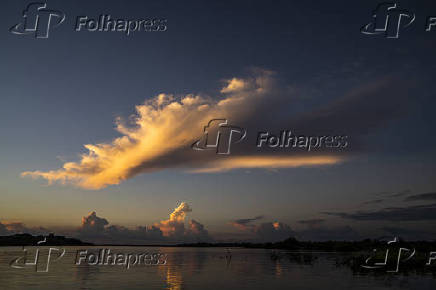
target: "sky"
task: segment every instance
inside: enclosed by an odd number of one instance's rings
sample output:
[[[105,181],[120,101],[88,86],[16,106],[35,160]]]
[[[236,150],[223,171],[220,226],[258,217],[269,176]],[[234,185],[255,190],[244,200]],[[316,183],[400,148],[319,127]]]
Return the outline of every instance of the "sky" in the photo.
[[[53,231],[94,241],[129,242],[163,242],[209,240],[279,240],[292,235],[302,239],[356,239],[394,234],[410,238],[434,239],[436,217],[435,138],[436,118],[434,114],[436,86],[433,80],[436,69],[436,30],[425,32],[427,16],[436,16],[436,4],[429,1],[397,1],[398,6],[417,15],[413,25],[402,27],[398,39],[360,33],[361,28],[371,20],[379,1],[276,1],[269,3],[262,1],[47,1],[47,8],[65,13],[64,23],[50,29],[48,39],[38,39],[31,35],[16,35],[8,30],[23,20],[23,11],[31,1],[3,1],[0,22],[1,53],[0,80],[0,234]],[[256,146],[259,131],[278,136],[283,129],[307,136],[347,136],[347,148],[272,148]],[[128,35],[121,31],[75,31],[77,16],[97,19],[102,14],[116,19],[164,19],[165,31],[135,31]],[[193,150],[192,144],[204,137],[204,128],[212,119],[224,119],[247,133],[240,143],[231,144],[231,154],[218,154],[213,150]]]

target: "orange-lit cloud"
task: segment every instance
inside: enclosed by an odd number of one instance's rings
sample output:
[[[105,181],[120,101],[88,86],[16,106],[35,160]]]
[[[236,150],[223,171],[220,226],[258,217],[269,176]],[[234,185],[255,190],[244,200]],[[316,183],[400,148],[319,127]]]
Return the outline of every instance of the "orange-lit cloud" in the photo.
[[[91,212],[86,216],[82,217],[82,221],[81,228],[84,231],[92,230],[93,231],[99,232],[103,232],[105,228],[105,226],[109,224],[107,220],[103,218],[98,217],[95,211],[92,212]]]
[[[249,232],[253,234],[255,239],[259,241],[280,241],[288,238],[292,236],[295,236],[295,232],[286,224],[277,221],[273,222],[266,222],[259,224],[254,224],[252,223],[263,218],[263,216],[259,216],[254,218],[241,219],[235,220],[230,222],[231,225],[239,230]]]
[[[125,241],[137,243],[150,242],[187,242],[208,241],[212,240],[204,226],[204,225],[195,220],[191,220],[185,226],[187,213],[193,211],[186,202],[181,202],[170,215],[168,219],[158,222],[150,226],[139,226],[135,228],[129,228],[117,225],[111,225],[107,219],[97,216],[95,210],[82,218],[82,222],[80,227],[74,235],[84,240],[106,242],[116,242]]]
[[[234,220],[229,222],[229,224],[236,228],[237,228],[240,230],[252,230],[255,226],[255,225],[251,223],[264,218],[263,217],[262,215],[251,218],[247,218]]]
[[[207,168],[194,169],[192,172],[199,173],[207,173],[227,171],[232,169],[255,168],[261,168],[276,169],[283,168],[306,167],[311,166],[332,165],[340,162],[344,159],[334,156],[310,156],[306,157],[302,156],[242,156],[238,157],[232,157],[227,159],[214,161],[209,163]]]
[[[42,227],[31,227],[33,228],[27,227],[24,223],[20,222],[12,221],[8,221],[2,220],[4,221],[0,221],[0,235],[8,235],[16,233],[20,233],[41,234],[46,234],[50,231],[49,230]]]
[[[182,202],[170,215],[169,219],[158,222],[160,223],[155,223],[153,226],[161,231],[164,237],[182,240],[187,238],[188,239],[199,241],[206,241],[210,240],[208,232],[202,224],[195,220],[190,220],[187,228],[185,228],[185,220],[187,213],[193,211],[190,207],[186,202]]]
[[[120,118],[116,118],[116,130],[122,135],[109,143],[91,144],[83,145],[89,151],[81,156],[78,162],[65,162],[61,169],[46,171],[24,171],[21,176],[29,176],[33,178],[45,178],[50,184],[57,182],[64,184],[72,184],[85,189],[98,189],[117,184],[140,173],[151,172],[168,168],[181,167],[191,169],[195,172],[213,172],[229,170],[235,168],[285,168],[292,167],[335,164],[341,160],[334,157],[325,156],[315,157],[280,157],[276,156],[244,157],[233,156],[225,160],[217,160],[217,156],[200,154],[193,156],[185,153],[203,131],[203,127],[212,119],[221,118],[228,119],[235,124],[256,118],[265,103],[274,103],[278,97],[278,86],[271,71],[257,70],[253,77],[229,79],[221,91],[224,96],[217,99],[191,94],[180,97],[168,94],[160,94],[136,107],[136,114],[132,116],[132,124],[126,124]]]
[[[163,235],[167,237],[170,236],[179,236],[184,234],[185,230],[184,224],[185,222],[185,218],[187,213],[192,211],[188,204],[183,202],[170,214],[170,218],[168,220],[164,220],[153,225],[158,228],[162,231]]]

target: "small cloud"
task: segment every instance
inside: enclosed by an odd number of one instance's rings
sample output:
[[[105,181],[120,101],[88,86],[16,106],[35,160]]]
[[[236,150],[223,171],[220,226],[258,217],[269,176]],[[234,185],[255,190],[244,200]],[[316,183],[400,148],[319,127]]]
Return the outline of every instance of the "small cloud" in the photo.
[[[168,220],[164,220],[158,223],[154,224],[155,227],[160,229],[165,237],[183,237],[185,234],[185,218],[187,213],[192,211],[188,204],[183,202],[170,214],[170,218]]]
[[[409,196],[403,200],[406,201],[427,201],[436,200],[436,192],[429,192],[431,193],[426,193],[413,195]]]
[[[337,164],[343,162],[343,158],[332,156],[310,156],[306,157],[302,156],[301,157],[291,156],[242,156],[240,157],[234,157],[227,159],[213,161],[208,163],[208,167],[191,170],[192,173],[210,173],[223,172],[235,169],[253,168],[270,169],[272,170],[282,168],[314,167]]]
[[[286,224],[279,222],[266,222],[268,223],[263,223],[255,227],[254,232],[258,240],[264,242],[275,242],[282,241],[292,236],[295,236],[295,232],[291,228],[291,227]]]
[[[242,90],[246,87],[247,87],[247,83],[242,79],[236,78],[232,78],[229,82],[228,80],[227,86],[221,89],[221,93],[229,93]]]
[[[246,230],[255,227],[251,223],[258,220],[263,219],[263,217],[262,215],[251,218],[239,219],[229,222],[232,226],[242,230]]]
[[[6,221],[0,221],[0,235],[8,235],[26,233],[38,235],[43,234],[47,234],[51,231],[42,227],[31,227],[33,228],[27,227],[24,223],[20,222]]]
[[[385,221],[417,221],[432,220],[436,220],[435,209],[436,211],[436,204],[430,204],[426,205],[422,205],[405,207],[390,207],[386,208],[376,211],[358,211],[353,213],[339,212],[324,212],[324,214],[340,217],[346,219],[356,220],[361,221],[372,221],[376,220]]]
[[[191,236],[195,237],[196,241],[210,241],[211,239],[208,232],[205,228],[203,224],[200,223],[193,219],[189,221],[189,229],[188,231]]]
[[[316,226],[321,224],[325,222],[325,219],[308,219],[304,220],[299,220],[298,223],[310,226]]]
[[[240,230],[250,232],[255,240],[259,242],[274,242],[283,240],[293,236],[294,232],[288,225],[280,222],[267,222],[257,225],[252,223],[259,220],[263,219],[263,216],[258,216],[253,218],[240,219],[236,220],[230,222],[231,225]]]
[[[87,215],[88,216],[82,217],[82,221],[81,230],[87,232],[99,233],[104,231],[105,230],[105,226],[109,224],[107,220],[103,218],[98,217],[95,211],[91,212]]]
[[[387,198],[395,198],[400,197],[411,194],[411,190],[408,189],[397,192],[381,192],[376,194],[376,195],[381,196],[383,196]]]

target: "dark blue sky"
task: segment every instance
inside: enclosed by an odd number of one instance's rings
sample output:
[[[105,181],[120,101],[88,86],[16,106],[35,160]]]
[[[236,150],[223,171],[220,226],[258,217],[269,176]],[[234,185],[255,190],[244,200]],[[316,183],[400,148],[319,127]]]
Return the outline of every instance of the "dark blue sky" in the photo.
[[[415,23],[401,30],[399,39],[388,39],[380,35],[363,35],[359,29],[371,21],[372,13],[379,1],[188,1],[47,1],[48,7],[66,13],[65,23],[52,29],[48,39],[12,34],[7,29],[23,20],[21,14],[30,1],[8,1],[2,3],[0,22],[0,121],[1,147],[0,156],[0,219],[22,221],[30,225],[69,226],[78,224],[81,216],[92,210],[114,223],[127,226],[147,224],[163,219],[180,201],[187,201],[194,210],[192,214],[208,227],[210,232],[223,233],[230,232],[228,220],[264,215],[265,220],[280,220],[298,229],[298,219],[324,218],[326,226],[349,226],[368,235],[397,221],[361,220],[323,212],[354,213],[358,211],[376,212],[394,206],[407,208],[421,203],[392,199],[361,208],[361,203],[378,198],[376,193],[409,191],[409,195],[436,192],[435,172],[436,118],[434,113],[436,92],[436,31],[424,32],[427,16],[436,16],[436,3],[429,1],[398,1],[398,6],[416,14]],[[257,113],[254,123],[273,117],[284,120],[274,131],[298,125],[316,131],[316,121],[322,128],[324,120],[310,114],[319,110],[333,114],[332,129],[355,137],[348,161],[334,166],[272,170],[238,170],[214,174],[191,174],[177,168],[139,175],[120,184],[95,191],[59,184],[47,186],[44,180],[23,179],[19,174],[29,170],[57,170],[65,161],[77,161],[85,150],[82,145],[109,142],[120,135],[114,129],[114,119],[119,116],[126,118],[135,112],[135,106],[161,93],[180,95],[200,94],[218,98],[225,80],[245,76],[254,68],[274,71],[280,87],[293,89],[288,107],[273,108],[268,117]],[[109,13],[113,18],[138,19],[153,17],[167,19],[166,32],[137,32],[127,36],[121,32],[74,32],[76,16],[96,17]],[[342,107],[335,102],[357,91],[387,79],[387,88],[368,97]],[[427,231],[434,227],[435,213],[430,222],[428,217],[409,222],[402,219],[402,227]]]

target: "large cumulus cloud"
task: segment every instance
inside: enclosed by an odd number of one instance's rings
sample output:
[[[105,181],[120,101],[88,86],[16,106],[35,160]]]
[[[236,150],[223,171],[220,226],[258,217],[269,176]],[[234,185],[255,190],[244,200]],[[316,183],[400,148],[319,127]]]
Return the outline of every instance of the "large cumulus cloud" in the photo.
[[[122,135],[110,142],[84,145],[88,152],[81,155],[80,161],[64,163],[61,169],[46,171],[24,171],[21,176],[42,177],[50,183],[56,182],[73,184],[86,189],[98,189],[119,183],[137,174],[177,167],[189,168],[201,172],[213,172],[238,168],[279,168],[322,165],[339,163],[343,158],[326,154],[307,154],[297,157],[287,154],[272,156],[266,152],[255,152],[254,148],[243,156],[234,154],[228,158],[217,159],[216,154],[193,154],[190,145],[201,136],[204,127],[210,120],[218,118],[226,119],[235,124],[247,124],[261,116],[269,116],[268,109],[279,101],[287,101],[291,99],[286,90],[280,88],[271,71],[255,70],[252,76],[244,78],[231,78],[220,91],[221,96],[217,98],[192,94],[177,96],[169,94],[160,94],[136,106],[136,114],[132,116],[132,124],[127,124],[120,118],[116,118],[116,130]],[[256,158],[251,155],[257,153]]]
[[[122,136],[105,143],[83,145],[88,150],[75,162],[65,162],[61,169],[46,171],[35,170],[22,172],[22,176],[46,179],[50,184],[56,182],[72,184],[87,189],[98,189],[117,184],[138,174],[153,172],[170,168],[179,168],[192,172],[209,173],[243,168],[290,168],[310,166],[332,165],[348,160],[350,155],[371,149],[374,142],[365,142],[364,138],[393,119],[404,117],[412,100],[406,94],[412,86],[411,82],[399,82],[397,77],[388,76],[365,82],[347,92],[340,92],[337,97],[326,96],[317,104],[303,102],[311,96],[299,96],[301,90],[280,81],[274,72],[255,68],[247,77],[228,79],[216,97],[195,94],[177,95],[162,93],[135,107],[136,113],[130,118],[131,122],[125,122],[120,118],[116,118],[116,129]],[[257,133],[266,129],[278,135],[281,130],[290,129],[295,134],[308,136],[337,135],[349,137],[350,145],[346,150],[320,150],[309,152],[302,150],[259,150],[252,144],[256,144]],[[245,140],[233,148],[231,156],[218,156],[212,152],[193,152],[190,146],[202,136],[204,126],[214,119],[226,119],[230,124],[251,130]]]

